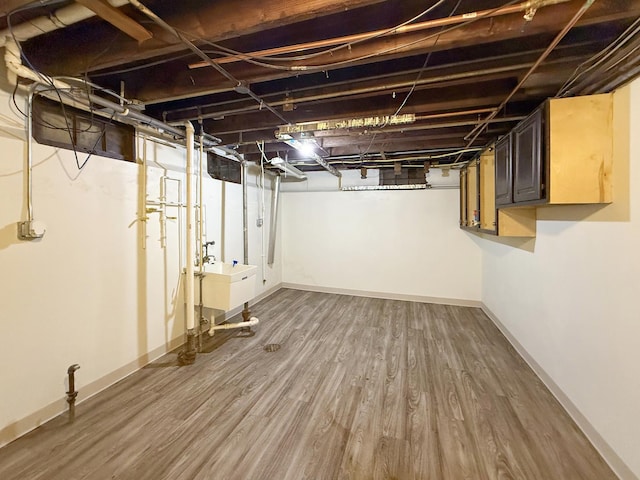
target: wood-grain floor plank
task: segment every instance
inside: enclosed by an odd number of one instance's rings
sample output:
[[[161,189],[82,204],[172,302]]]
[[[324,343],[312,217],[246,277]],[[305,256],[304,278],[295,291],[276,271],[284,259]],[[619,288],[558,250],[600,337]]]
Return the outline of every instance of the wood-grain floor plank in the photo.
[[[336,295],[282,289],[251,308],[261,321],[252,334],[228,331],[206,340],[194,366],[180,367],[173,352],[78,405],[73,423],[64,414],[0,450],[0,480],[257,480],[344,479],[458,480],[555,479],[609,480],[616,477],[555,399],[480,309]],[[269,353],[262,347],[275,342],[281,349]]]

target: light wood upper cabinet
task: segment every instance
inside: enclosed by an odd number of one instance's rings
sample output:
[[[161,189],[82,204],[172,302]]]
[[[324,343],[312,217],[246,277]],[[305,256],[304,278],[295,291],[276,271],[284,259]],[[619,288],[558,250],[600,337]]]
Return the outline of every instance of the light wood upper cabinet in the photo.
[[[499,207],[522,205],[611,203],[611,185],[610,181],[613,150],[613,94],[602,94],[570,98],[550,99],[519,124],[497,144],[496,199]]]
[[[603,94],[550,100],[547,105],[548,128],[546,149],[548,182],[548,204],[571,204],[612,203],[611,173],[613,156],[613,94]]]
[[[495,152],[492,146],[481,153],[479,160],[479,187],[480,215],[480,229],[490,231],[495,231],[497,226],[496,219],[495,188]]]
[[[461,227],[466,230],[475,232],[501,236],[526,237],[535,237],[536,217],[535,208],[516,208],[496,210],[496,164],[499,150],[491,145],[461,171],[461,210]]]
[[[611,173],[613,158],[613,93],[548,100],[507,134],[469,163],[461,173],[461,227],[467,230],[503,236],[534,237],[536,229],[536,208],[543,205],[611,203],[612,199]]]
[[[478,172],[477,161],[474,161],[461,170],[460,175],[460,226],[466,228],[478,227],[478,221],[479,207],[478,203],[479,199],[478,194]]]

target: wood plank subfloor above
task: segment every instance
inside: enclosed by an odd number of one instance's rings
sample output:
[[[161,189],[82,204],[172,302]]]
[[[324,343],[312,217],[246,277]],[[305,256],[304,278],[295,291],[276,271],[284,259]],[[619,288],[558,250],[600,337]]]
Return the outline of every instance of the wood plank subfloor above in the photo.
[[[568,415],[480,309],[285,290],[281,290],[252,308],[261,321],[252,337],[234,330],[207,340],[194,366],[178,367],[175,354],[171,353],[78,406],[74,423],[61,416],[0,450],[0,479],[7,480],[133,479],[137,480],[376,479],[423,480],[500,479],[603,480],[616,478]],[[263,347],[278,343],[282,348],[268,353]]]

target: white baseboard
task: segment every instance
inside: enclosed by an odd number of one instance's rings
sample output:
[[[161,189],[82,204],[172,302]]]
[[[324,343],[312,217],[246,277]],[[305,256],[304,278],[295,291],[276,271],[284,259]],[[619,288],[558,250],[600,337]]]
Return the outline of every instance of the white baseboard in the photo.
[[[162,346],[157,348],[95,381],[82,387],[77,405],[145,366],[165,354],[183,345],[185,340],[183,334]],[[0,430],[0,448],[31,431],[66,411],[68,407],[64,397],[5,427]],[[280,283],[257,296],[251,303],[256,303],[274,293],[282,287]],[[241,312],[244,307],[240,307],[225,313],[224,319],[227,320]]]
[[[410,301],[422,303],[429,303],[449,305],[475,307],[481,308],[482,304],[480,301],[460,299],[400,294],[396,293],[380,292],[317,286],[284,282],[280,285],[284,288],[307,291],[356,296],[384,299],[395,300]]]
[[[481,307],[485,313],[493,322],[506,338],[542,381],[567,412],[607,463],[618,476],[622,480],[640,480],[617,454],[564,392],[510,332],[492,311],[482,302]]]
[[[180,336],[159,347],[97,380],[86,385],[80,390],[77,405],[133,373],[165,354],[181,346],[184,342],[184,337]],[[0,430],[0,448],[31,431],[66,411],[68,407],[65,396],[64,397],[5,427]]]

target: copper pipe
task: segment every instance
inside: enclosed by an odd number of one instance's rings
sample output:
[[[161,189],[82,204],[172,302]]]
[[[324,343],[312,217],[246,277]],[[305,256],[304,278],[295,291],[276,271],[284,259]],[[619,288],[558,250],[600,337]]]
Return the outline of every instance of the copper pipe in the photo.
[[[372,130],[369,130],[368,133],[376,133],[381,134],[403,132],[421,130],[428,130],[442,128],[448,128],[472,125],[476,124],[477,122],[473,120],[469,120],[465,121],[449,122],[422,125],[412,125]],[[519,114],[518,116],[515,116],[496,118],[491,119],[489,123],[512,122],[519,121],[527,117]],[[494,109],[485,109],[489,111]]]
[[[496,109],[492,107],[490,108],[483,108],[470,110],[466,110],[453,112],[449,112],[437,114],[418,116],[416,116],[414,120],[419,121],[452,117],[466,115],[486,113],[492,112]]]
[[[190,49],[195,54],[202,58],[205,64],[211,66],[233,84],[235,90],[239,93],[247,95],[252,98],[262,107],[266,108],[287,124],[287,120],[276,110],[254,93],[245,85],[222,67],[217,64],[193,43],[182,35],[174,28],[168,24],[149,9],[137,0],[129,0],[129,3],[152,20],[156,24],[168,32],[174,35],[179,41]]]
[[[534,8],[538,9],[547,6],[567,2],[572,0],[533,0],[514,5],[501,8],[470,12],[454,16],[426,21],[393,29],[384,29],[363,33],[299,44],[273,48],[242,54],[228,56],[211,60],[218,64],[230,63],[258,57],[277,55],[358,42],[371,38],[398,34],[411,33],[428,29],[458,24],[475,19],[489,18],[521,12]],[[189,69],[201,68],[211,64],[208,62],[198,62],[189,65]]]
[[[350,96],[395,90],[411,87],[414,83],[419,86],[459,80],[481,76],[523,70],[530,66],[531,62],[503,67],[499,67],[455,74],[443,75],[435,77],[423,78],[417,82],[411,81],[399,82],[371,87],[363,87],[334,92],[287,99],[269,102],[272,107],[277,107],[290,103],[299,104],[333,99],[337,97]],[[260,109],[258,104],[224,111],[218,110],[211,113],[204,113],[200,112],[196,117],[200,119],[207,119],[239,114],[255,111]],[[181,117],[179,118],[172,118],[172,121],[184,120],[186,118]]]

